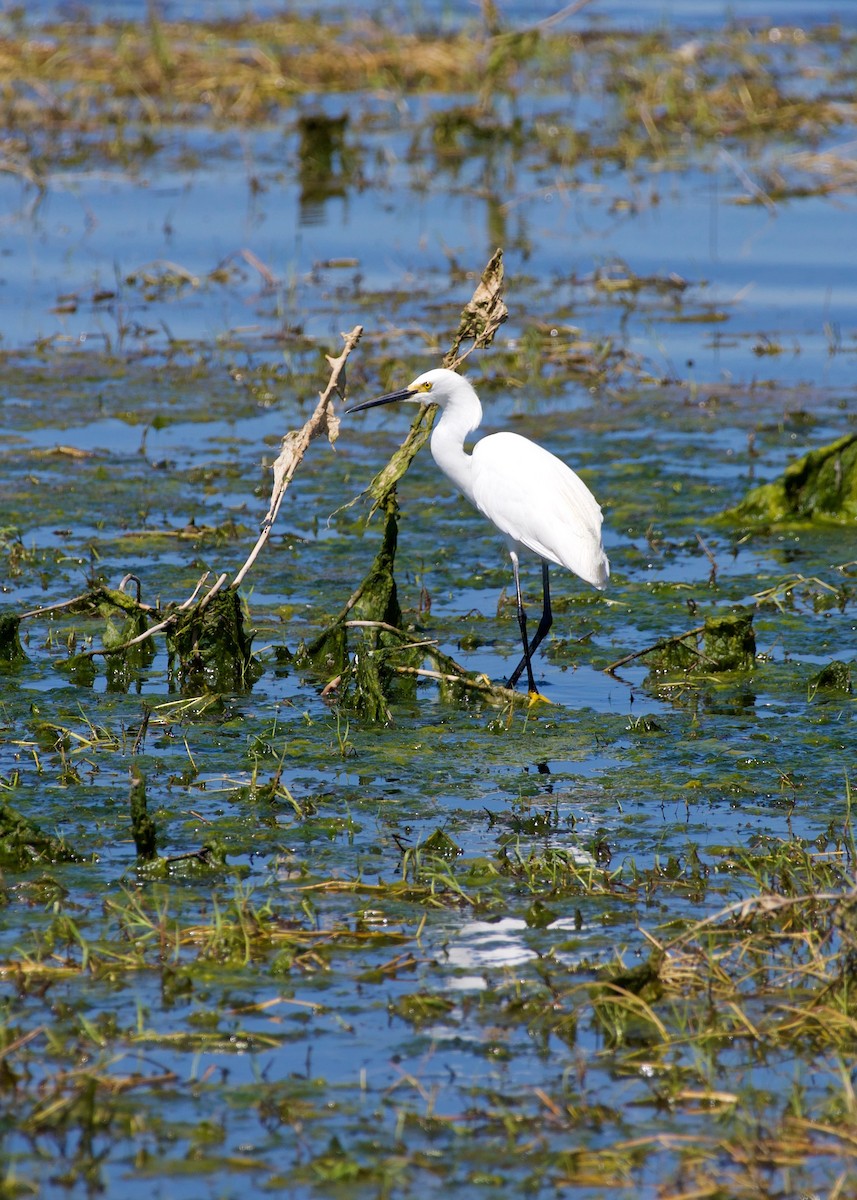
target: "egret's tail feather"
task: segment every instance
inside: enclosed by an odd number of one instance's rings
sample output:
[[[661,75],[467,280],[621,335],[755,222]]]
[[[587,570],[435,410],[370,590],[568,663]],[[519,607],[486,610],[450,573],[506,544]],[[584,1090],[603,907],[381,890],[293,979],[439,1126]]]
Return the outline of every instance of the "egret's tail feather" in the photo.
[[[610,568],[609,561],[606,555],[602,552],[601,560],[595,564],[593,575],[590,581],[595,588],[602,591],[608,584],[610,573]]]

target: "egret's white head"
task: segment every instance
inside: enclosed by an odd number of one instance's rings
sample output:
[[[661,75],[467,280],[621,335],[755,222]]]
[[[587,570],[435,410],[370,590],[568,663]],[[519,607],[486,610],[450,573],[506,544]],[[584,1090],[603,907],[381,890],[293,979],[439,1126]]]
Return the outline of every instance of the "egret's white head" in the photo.
[[[408,392],[411,400],[423,403],[434,402],[445,408],[448,404],[470,398],[475,395],[472,386],[466,378],[449,369],[437,368],[421,374],[404,390]]]
[[[445,410],[459,410],[471,420],[470,428],[476,428],[481,420],[481,406],[475,391],[466,378],[449,369],[437,368],[423,373],[405,387],[379,397],[348,408],[345,412],[352,413],[378,406],[400,401],[416,403],[435,403]]]

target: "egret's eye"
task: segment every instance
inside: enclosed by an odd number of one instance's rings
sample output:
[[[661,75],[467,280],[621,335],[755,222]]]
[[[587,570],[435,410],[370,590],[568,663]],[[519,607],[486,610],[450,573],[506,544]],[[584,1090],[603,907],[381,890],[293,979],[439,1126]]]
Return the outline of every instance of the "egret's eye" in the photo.
[[[415,390],[420,392],[427,393],[432,391],[432,382],[426,381],[418,385],[418,386]]]

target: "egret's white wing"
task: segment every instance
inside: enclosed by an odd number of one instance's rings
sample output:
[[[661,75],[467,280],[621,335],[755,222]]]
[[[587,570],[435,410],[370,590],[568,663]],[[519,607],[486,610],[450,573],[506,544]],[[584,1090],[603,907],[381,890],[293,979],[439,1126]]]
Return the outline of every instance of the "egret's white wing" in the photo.
[[[605,587],[609,574],[609,566],[601,541],[602,513],[597,501],[582,480],[556,456],[520,435],[504,432],[491,435],[477,442],[472,455],[472,490],[476,506],[512,544],[517,543],[543,558],[567,568],[597,588]]]

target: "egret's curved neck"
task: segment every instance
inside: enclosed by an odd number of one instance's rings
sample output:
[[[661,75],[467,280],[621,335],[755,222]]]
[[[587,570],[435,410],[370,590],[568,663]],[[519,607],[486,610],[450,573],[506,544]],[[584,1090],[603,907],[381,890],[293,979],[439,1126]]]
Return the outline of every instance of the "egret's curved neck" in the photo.
[[[432,455],[437,465],[461,492],[475,505],[472,484],[472,457],[464,451],[464,439],[479,427],[482,416],[481,403],[472,387],[464,403],[452,402],[443,410],[433,430],[430,445]]]

